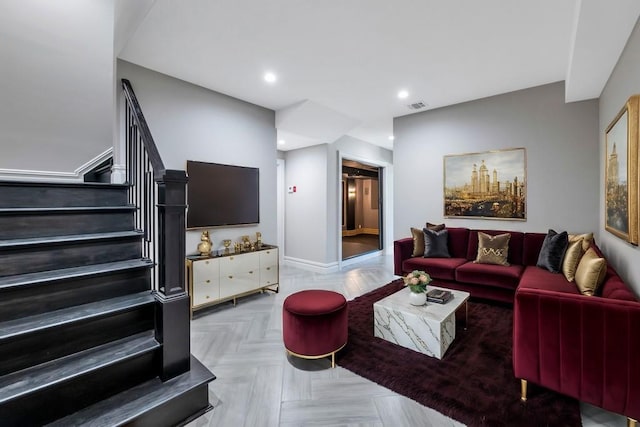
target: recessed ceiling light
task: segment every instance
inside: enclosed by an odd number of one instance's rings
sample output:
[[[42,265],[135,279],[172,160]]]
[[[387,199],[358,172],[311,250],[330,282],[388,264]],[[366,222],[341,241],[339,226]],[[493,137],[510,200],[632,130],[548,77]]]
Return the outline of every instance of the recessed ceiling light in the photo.
[[[406,90],[400,90],[397,95],[399,97],[397,98],[403,99],[407,98],[409,95],[408,91]]]
[[[271,72],[267,72],[264,76],[264,80],[269,83],[274,83],[277,79],[276,75],[275,74]]]
[[[280,139],[279,141],[278,139],[278,144],[281,145],[285,145],[286,141],[284,139]]]
[[[395,138],[395,136],[393,135],[391,135],[387,138],[391,141],[393,141]]]

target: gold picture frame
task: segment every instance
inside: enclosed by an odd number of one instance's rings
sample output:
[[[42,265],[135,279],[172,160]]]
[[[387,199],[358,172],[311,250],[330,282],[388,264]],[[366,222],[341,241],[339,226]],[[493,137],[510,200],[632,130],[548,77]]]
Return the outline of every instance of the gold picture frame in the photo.
[[[608,126],[605,132],[605,229],[616,236],[634,245],[638,245],[638,139],[640,95],[634,95],[628,99],[624,106]]]
[[[512,148],[484,152],[449,155],[444,156],[443,163],[444,181],[444,201],[443,206],[445,218],[464,218],[510,220],[526,221],[526,148]]]

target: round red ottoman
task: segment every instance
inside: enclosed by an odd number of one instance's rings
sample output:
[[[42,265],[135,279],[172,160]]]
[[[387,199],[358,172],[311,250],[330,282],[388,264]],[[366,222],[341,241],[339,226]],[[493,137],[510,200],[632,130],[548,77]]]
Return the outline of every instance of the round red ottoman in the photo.
[[[285,299],[283,307],[283,338],[285,347],[289,354],[306,359],[316,359],[331,356],[332,367],[335,367],[335,353],[344,347],[347,343],[348,329],[347,302],[343,295],[332,291],[324,290],[303,290],[289,296]]]

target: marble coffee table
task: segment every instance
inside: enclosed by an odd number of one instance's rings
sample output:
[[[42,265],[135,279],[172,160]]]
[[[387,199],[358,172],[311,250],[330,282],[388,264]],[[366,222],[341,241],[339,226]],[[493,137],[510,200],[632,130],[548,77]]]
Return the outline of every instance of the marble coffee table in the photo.
[[[414,306],[409,303],[409,289],[406,287],[401,290],[385,298],[374,303],[374,335],[391,342],[436,358],[441,359],[455,338],[456,322],[456,312],[461,306],[465,306],[465,315],[468,315],[468,299],[470,295],[468,292],[446,289],[453,293],[453,298],[445,304],[441,304],[429,302],[422,306]],[[441,288],[428,285],[428,290]],[[465,318],[465,328],[467,323],[468,318]]]

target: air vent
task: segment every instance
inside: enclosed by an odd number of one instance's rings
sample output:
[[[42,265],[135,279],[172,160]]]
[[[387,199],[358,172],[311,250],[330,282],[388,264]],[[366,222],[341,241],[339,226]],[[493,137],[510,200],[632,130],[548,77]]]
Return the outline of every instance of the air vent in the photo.
[[[407,107],[412,110],[418,110],[426,107],[426,105],[424,102],[420,101],[410,104],[408,104]]]

